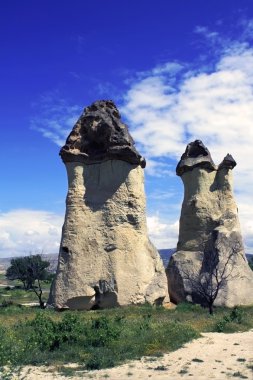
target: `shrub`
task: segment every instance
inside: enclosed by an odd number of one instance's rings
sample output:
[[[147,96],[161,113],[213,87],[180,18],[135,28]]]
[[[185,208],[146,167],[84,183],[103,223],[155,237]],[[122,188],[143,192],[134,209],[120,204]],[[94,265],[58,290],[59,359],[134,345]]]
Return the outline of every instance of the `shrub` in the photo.
[[[104,347],[108,345],[119,337],[122,329],[122,319],[117,318],[111,319],[105,316],[101,316],[98,318],[93,320],[90,327],[86,332],[87,336],[87,344],[96,347]]]
[[[225,315],[221,320],[217,322],[215,327],[215,331],[219,332],[228,331],[234,330],[231,324],[235,323],[236,324],[240,324],[242,323],[244,318],[244,314],[242,309],[236,306],[237,307],[234,307],[230,313]]]
[[[199,331],[226,330],[252,328],[253,307],[243,308],[236,308],[228,312],[227,309],[218,309],[214,317],[207,317],[205,310],[196,306],[187,304],[182,306],[185,311],[180,310],[180,307],[174,310],[166,310],[161,308],[143,307],[130,307],[100,311],[84,312],[67,311],[62,313],[58,313],[52,310],[43,310],[13,306],[0,308],[0,366],[8,365],[43,364],[50,364],[79,363],[87,369],[99,369],[114,366],[130,359],[137,359],[145,355],[153,356],[177,349],[190,340],[199,337]]]

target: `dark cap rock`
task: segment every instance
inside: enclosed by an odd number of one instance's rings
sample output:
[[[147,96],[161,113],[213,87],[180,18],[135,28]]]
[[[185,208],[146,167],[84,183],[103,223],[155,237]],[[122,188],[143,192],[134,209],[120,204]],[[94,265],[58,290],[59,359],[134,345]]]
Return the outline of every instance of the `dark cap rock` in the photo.
[[[195,140],[187,145],[186,149],[181,158],[177,166],[176,171],[176,173],[179,177],[187,171],[189,171],[198,166],[211,170],[216,170],[216,167],[213,161],[209,151],[206,147],[201,140]]]
[[[231,154],[227,154],[219,166],[218,169],[228,168],[229,169],[233,169],[237,164],[232,155]]]
[[[146,164],[145,159],[139,154],[134,145],[134,141],[129,132],[127,125],[123,123],[119,112],[112,100],[101,100],[93,103],[89,106],[85,108],[83,114],[81,115],[67,139],[65,144],[59,152],[64,162],[69,162],[74,161],[89,164],[97,163],[109,160],[122,160],[130,163],[134,165],[139,165],[144,168]]]

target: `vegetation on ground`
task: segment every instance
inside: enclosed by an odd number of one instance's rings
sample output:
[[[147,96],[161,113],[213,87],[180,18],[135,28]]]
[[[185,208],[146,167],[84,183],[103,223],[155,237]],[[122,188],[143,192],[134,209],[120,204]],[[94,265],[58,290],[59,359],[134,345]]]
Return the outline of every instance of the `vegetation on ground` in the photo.
[[[200,336],[200,332],[215,331],[231,332],[238,331],[244,331],[253,328],[253,307],[242,307],[231,309],[217,308],[214,315],[210,316],[207,311],[199,306],[190,304],[181,304],[175,309],[169,310],[162,307],[136,306],[86,312],[67,311],[60,313],[50,309],[42,310],[38,308],[29,308],[14,306],[0,308],[0,366],[38,365],[50,365],[59,366],[69,363],[76,363],[86,369],[96,369],[112,367],[130,359],[137,359],[144,355],[153,356],[161,355],[166,352],[175,350],[187,342]]]
[[[11,280],[13,281],[7,279],[4,274],[0,274],[0,305],[7,305],[11,304],[15,305],[24,304],[34,303],[38,303],[38,299],[36,295],[32,289],[28,290],[25,290],[21,281],[17,280]],[[41,284],[43,293],[44,301],[48,298],[51,282],[52,281],[42,281]]]
[[[6,272],[6,278],[11,281],[18,280],[22,282],[24,290],[32,290],[35,294],[38,299],[40,307],[42,310],[45,306],[45,303],[42,297],[43,293],[42,282],[50,279],[50,274],[47,269],[50,265],[50,261],[44,261],[40,254],[22,257],[14,258],[11,260],[11,264],[8,268]]]

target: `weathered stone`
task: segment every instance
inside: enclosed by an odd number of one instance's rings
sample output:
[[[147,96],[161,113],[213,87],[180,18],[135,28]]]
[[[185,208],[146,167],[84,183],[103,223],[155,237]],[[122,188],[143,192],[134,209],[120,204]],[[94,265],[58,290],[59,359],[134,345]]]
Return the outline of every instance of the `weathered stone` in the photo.
[[[181,158],[177,166],[176,171],[177,175],[182,176],[182,173],[183,174],[188,171],[192,171],[195,167],[201,166],[202,168],[206,168],[212,170],[216,168],[212,159],[209,151],[204,145],[201,140],[195,140],[195,141],[188,144],[185,151],[181,157]]]
[[[185,300],[198,302],[199,296],[193,288],[192,283],[186,278],[199,272],[201,276],[216,269],[220,272],[225,268],[228,275],[226,283],[218,293],[215,304],[228,306],[253,304],[253,274],[248,265],[244,251],[238,217],[237,206],[233,195],[232,182],[232,170],[236,163],[231,155],[227,155],[219,166],[215,166],[209,152],[200,140],[196,140],[188,145],[177,167],[177,173],[182,179],[184,186],[184,198],[181,211],[179,237],[176,253],[172,256],[167,269],[169,291],[172,301],[179,302]],[[213,265],[215,260],[218,265]]]
[[[121,121],[120,114],[114,103],[111,100],[95,101],[91,106],[85,108],[83,112],[66,141],[66,143],[61,149],[60,154],[64,162],[81,162],[89,164],[96,163],[100,163],[105,161],[114,159],[126,161],[132,164],[140,165],[144,168],[146,164],[145,159],[139,154],[134,146],[134,142],[129,133],[127,126]]]
[[[147,233],[145,206],[143,159],[136,150],[132,139],[126,126],[120,121],[119,114],[114,104],[110,101],[100,101],[91,105],[77,122],[60,153],[66,166],[68,177],[68,193],[66,203],[66,213],[62,236],[56,280],[52,286],[48,303],[57,308],[86,309],[110,307],[119,305],[138,304],[147,302],[153,304],[160,304],[168,300],[167,280],[162,261],[157,251],[149,240]]]

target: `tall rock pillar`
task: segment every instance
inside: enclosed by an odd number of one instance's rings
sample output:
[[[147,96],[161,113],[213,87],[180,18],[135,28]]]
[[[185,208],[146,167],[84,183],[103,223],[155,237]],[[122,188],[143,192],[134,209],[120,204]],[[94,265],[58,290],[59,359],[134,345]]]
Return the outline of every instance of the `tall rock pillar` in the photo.
[[[199,303],[199,295],[193,280],[196,273],[200,274],[199,279],[205,280],[205,276],[213,270],[213,275],[221,276],[225,279],[215,301],[215,305],[231,306],[253,304],[253,273],[250,269],[245,256],[238,216],[237,207],[233,194],[232,183],[232,170],[236,164],[232,156],[228,154],[219,166],[215,165],[208,150],[200,140],[196,140],[188,145],[177,166],[176,172],[182,179],[184,186],[184,198],[181,211],[179,237],[176,253],[172,256],[167,269],[169,291],[172,301],[177,302],[187,300]]]
[[[66,212],[62,235],[56,278],[52,286],[48,303],[57,308],[84,309],[84,310],[122,305],[147,303],[154,304],[161,304],[168,299],[167,281],[161,258],[149,239],[147,233],[145,208],[144,173],[145,161],[136,150],[126,125],[121,122],[120,115],[113,101],[98,101],[86,108],[74,127],[60,153],[67,170],[68,180],[68,193],[66,201]]]

